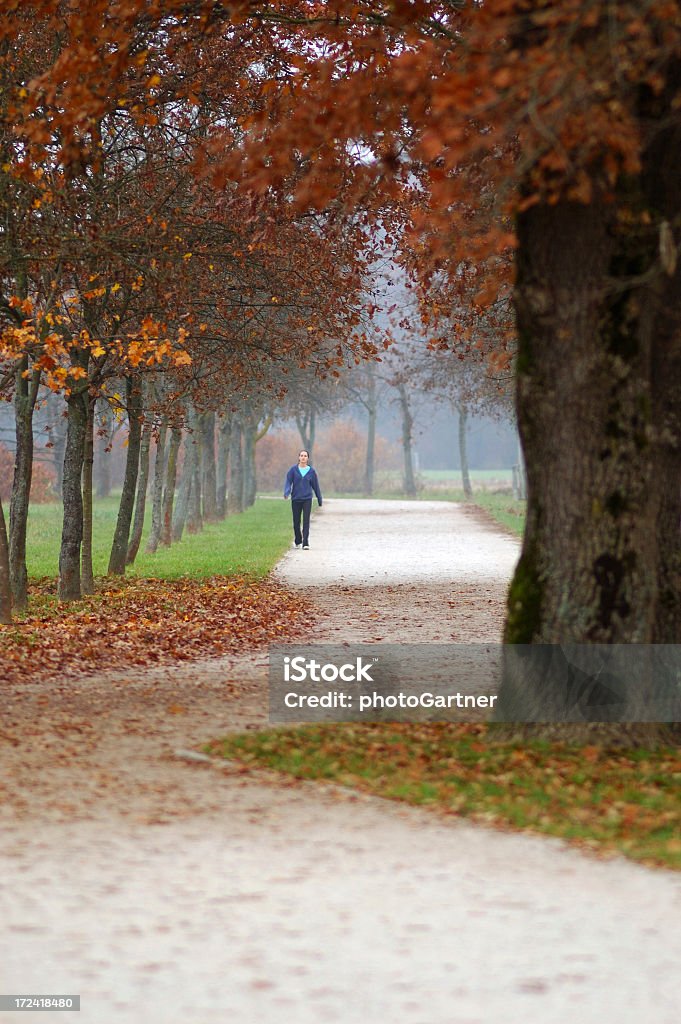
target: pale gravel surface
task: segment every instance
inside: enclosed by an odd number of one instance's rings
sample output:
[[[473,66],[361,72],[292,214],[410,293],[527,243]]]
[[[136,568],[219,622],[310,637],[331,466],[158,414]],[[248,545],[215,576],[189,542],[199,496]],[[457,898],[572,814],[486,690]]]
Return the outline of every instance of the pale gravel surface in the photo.
[[[681,887],[677,876],[620,861],[598,862],[550,840],[487,830],[340,789],[276,779],[268,773],[184,762],[172,757],[176,748],[191,748],[224,731],[264,724],[263,653],[189,666],[18,688],[9,694],[4,733],[0,853],[0,992],[81,992],[83,1009],[78,1017],[44,1012],[37,1020],[171,1024],[182,1022],[397,1024],[565,1024],[676,1024],[681,1016]],[[310,642],[359,640],[466,641],[499,639],[505,590],[519,546],[467,511],[445,503],[358,503],[333,501],[314,517],[310,552],[291,551],[278,572],[290,586],[311,587],[320,614],[310,626]],[[25,1014],[5,1013],[1,1022],[30,1020]]]

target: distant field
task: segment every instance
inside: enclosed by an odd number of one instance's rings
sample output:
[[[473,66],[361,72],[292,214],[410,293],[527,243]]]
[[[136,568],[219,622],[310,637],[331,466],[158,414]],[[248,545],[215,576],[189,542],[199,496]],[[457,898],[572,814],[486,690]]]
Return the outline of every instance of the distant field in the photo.
[[[487,483],[493,481],[502,481],[510,486],[512,482],[512,470],[508,468],[498,469],[475,469],[468,471],[472,482]],[[454,482],[460,485],[461,481],[461,472],[457,470],[420,470],[418,475],[427,483],[433,482],[444,483]]]

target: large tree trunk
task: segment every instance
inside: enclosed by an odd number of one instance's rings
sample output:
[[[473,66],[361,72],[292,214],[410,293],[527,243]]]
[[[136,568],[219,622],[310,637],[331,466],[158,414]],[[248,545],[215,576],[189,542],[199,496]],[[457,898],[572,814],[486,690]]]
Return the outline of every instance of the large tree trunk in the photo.
[[[170,546],[173,540],[180,539],[175,537],[174,518],[173,509],[175,497],[178,458],[182,435],[182,429],[178,427],[172,427],[168,456],[165,487],[163,496],[162,515],[162,526],[160,542],[163,546]],[[185,453],[186,451],[186,439],[185,441]]]
[[[242,443],[242,427],[240,417],[235,415],[232,420],[229,459],[229,482],[227,500],[227,515],[237,514],[243,512],[243,466]]]
[[[460,463],[460,467],[464,496],[468,499],[472,498],[473,494],[469,470],[466,433],[468,413],[465,403],[460,402],[455,405],[458,413],[458,442]]]
[[[81,599],[81,547],[83,532],[82,475],[87,419],[87,391],[74,391],[67,398],[68,421],[63,476],[63,523],[59,562],[59,598],[63,601]]]
[[[93,537],[93,473],[94,451],[94,401],[86,394],[84,398],[87,403],[87,415],[82,476],[83,529],[81,579],[82,593],[89,595],[95,592],[94,582],[92,545]]]
[[[29,379],[23,376],[28,370],[28,357],[24,357],[18,365],[15,384],[15,427],[16,447],[13,482],[10,503],[9,555],[10,563],[10,575],[14,605],[20,609],[26,608],[27,602],[26,537],[33,462],[33,417],[40,379],[40,371],[33,371]]]
[[[676,101],[681,81],[681,61],[672,60],[658,70],[665,87],[655,91],[642,87],[633,94],[642,129],[651,132],[642,152],[641,174],[622,175],[604,202],[596,180],[591,204],[541,202],[519,215],[515,301],[519,336],[517,367],[519,428],[527,467],[527,520],[521,556],[509,593],[505,640],[511,644],[547,644],[550,659],[567,643],[598,656],[596,645],[628,645],[629,659],[658,657],[659,642],[677,644],[681,622],[679,532],[681,509],[681,269],[678,265],[681,157],[681,122]],[[535,655],[532,671],[512,672],[513,648],[508,648],[498,710],[499,717],[538,718],[541,723],[523,727],[522,734],[559,735],[564,739],[648,744],[671,736],[668,726],[642,721],[641,703],[651,682],[656,696],[671,697],[678,716],[678,684],[674,679],[669,694],[661,693],[655,675],[641,670],[608,723],[593,705],[594,677],[569,694],[546,682]],[[557,726],[556,704],[571,704],[570,724]]]
[[[215,441],[215,415],[212,411],[198,417],[201,433],[202,471],[203,517],[207,522],[214,522],[218,519],[217,510],[217,479]]]
[[[505,639],[508,644],[648,644],[654,639],[657,589],[656,501],[655,496],[656,457],[651,416],[650,366],[657,304],[650,290],[633,283],[656,258],[655,239],[640,240],[618,232],[613,210],[563,201],[554,206],[537,205],[519,217],[516,300],[519,346],[517,367],[519,427],[526,461],[528,497],[527,519],[521,556],[509,593]],[[514,684],[508,672],[502,683],[500,713],[511,714],[513,707],[536,708],[545,721],[557,713],[540,672]],[[651,729],[587,723],[560,727],[563,738],[648,736]],[[546,733],[553,729],[545,725],[530,730]]]
[[[402,381],[397,385],[402,421],[402,438],[403,460],[403,487],[405,494],[412,497],[416,495],[417,491],[413,463],[413,449],[412,445],[413,427],[413,421],[406,386]]]
[[[133,525],[126,557],[126,565],[134,564],[141,542],[145,518],[147,493],[149,478],[150,450],[152,427],[151,417],[145,421],[142,431],[140,447],[140,457]]]
[[[157,550],[161,535],[162,521],[163,482],[165,473],[165,444],[167,432],[167,418],[163,417],[159,430],[157,439],[154,466],[154,474],[152,486],[152,515],[150,531],[146,547],[147,553],[153,553]]]
[[[2,502],[0,498],[0,624],[10,624],[12,620],[12,596],[10,576],[9,545],[5,519]]]
[[[648,308],[637,308],[641,293],[623,283],[640,269],[640,255],[619,253],[605,211],[575,203],[560,203],[554,206],[537,206],[520,217],[516,304],[519,338],[518,371],[518,419],[527,471],[528,511],[522,555],[510,595],[506,639],[511,643],[560,642],[645,643],[651,640],[655,589],[654,509],[652,500],[653,460],[650,433],[650,386],[651,324]]]
[[[217,485],[216,494],[218,519],[224,519],[226,515],[227,478],[229,461],[229,452],[231,433],[231,415],[221,413],[218,417],[218,440],[217,463]]]
[[[141,387],[129,377],[126,381],[126,392],[129,428],[128,445],[124,480],[117,521],[108,568],[108,575],[124,575],[137,481],[140,457],[142,400]]]

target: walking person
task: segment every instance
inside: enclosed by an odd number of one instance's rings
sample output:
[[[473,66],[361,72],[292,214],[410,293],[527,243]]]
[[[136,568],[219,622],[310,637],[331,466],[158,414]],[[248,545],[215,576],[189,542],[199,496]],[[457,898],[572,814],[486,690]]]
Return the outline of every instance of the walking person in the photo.
[[[305,450],[300,450],[298,458],[298,464],[290,468],[287,473],[284,490],[284,499],[291,497],[295,547],[309,550],[309,527],[313,493],[317,496],[318,507],[322,507],[322,496],[317,475],[315,469],[309,465],[309,453]],[[302,533],[301,530],[301,515],[302,517]]]

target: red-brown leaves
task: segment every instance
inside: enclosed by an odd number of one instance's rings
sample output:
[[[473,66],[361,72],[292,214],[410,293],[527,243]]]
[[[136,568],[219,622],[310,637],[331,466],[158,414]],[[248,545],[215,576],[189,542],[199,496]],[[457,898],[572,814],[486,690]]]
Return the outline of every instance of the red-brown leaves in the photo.
[[[295,637],[301,632],[304,618],[310,615],[306,601],[269,581],[258,582],[238,577],[214,577],[206,581],[184,580],[104,580],[99,593],[74,605],[49,607],[45,613],[31,615],[10,627],[0,628],[0,659],[4,681],[24,681],[37,678],[109,671],[136,665],[149,665],[213,656]],[[31,589],[46,597],[55,593],[52,581]]]

